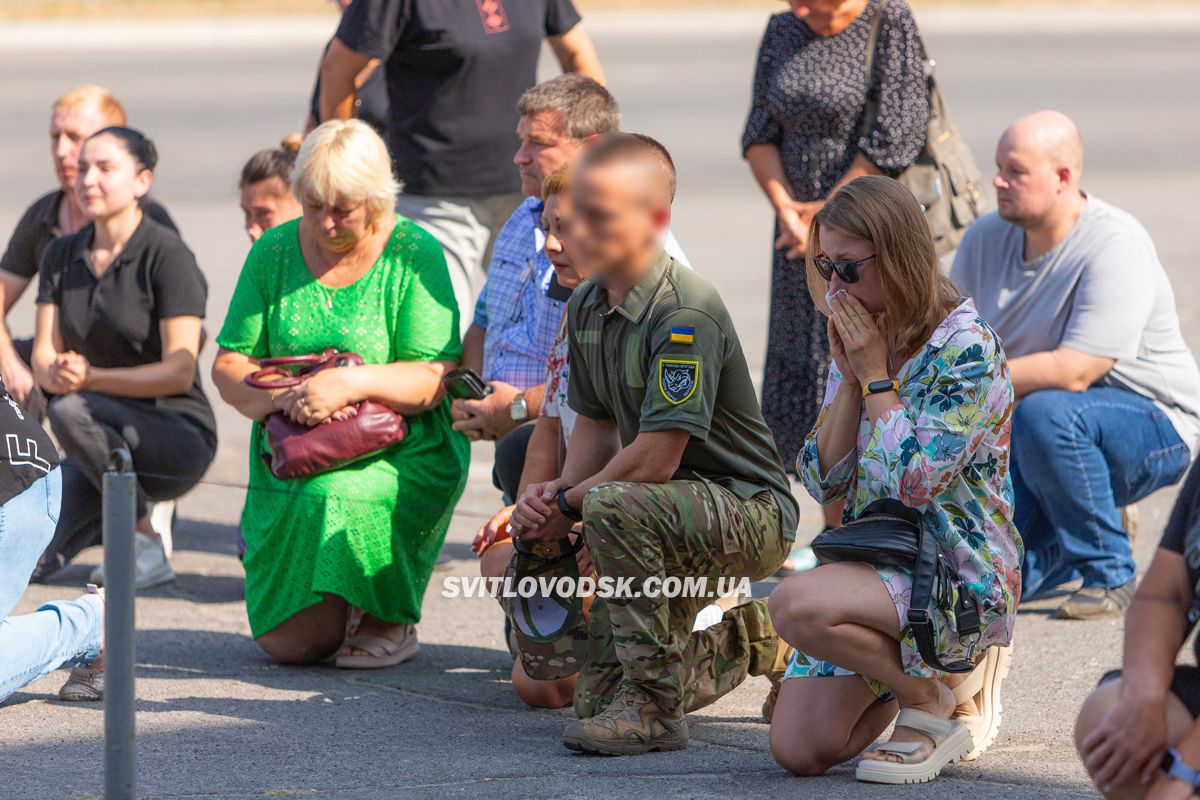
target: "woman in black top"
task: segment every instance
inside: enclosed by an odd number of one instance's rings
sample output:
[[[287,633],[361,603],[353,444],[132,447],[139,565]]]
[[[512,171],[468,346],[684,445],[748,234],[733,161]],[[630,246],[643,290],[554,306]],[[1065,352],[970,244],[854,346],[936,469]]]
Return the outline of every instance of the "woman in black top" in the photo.
[[[1200,773],[1200,668],[1194,665],[1176,665],[1176,659],[1200,615],[1200,461],[1193,465],[1179,495],[1155,555],[1134,596],[1126,616],[1123,671],[1107,673],[1081,709],[1075,731],[1076,747],[1089,774],[1104,796],[1158,800],[1191,798],[1200,788],[1182,779],[1189,773]],[[1193,656],[1200,660],[1200,641]]]
[[[928,103],[921,42],[914,18],[904,0],[889,0],[880,11],[881,0],[789,0],[791,10],[771,17],[760,45],[751,107],[741,143],[753,174],[776,211],[772,291],[762,405],[784,463],[793,463],[822,405],[829,350],[824,316],[812,303],[804,281],[803,258],[811,219],[834,189],[861,175],[900,173],[914,161],[924,144],[928,115]],[[862,130],[868,86],[865,68],[869,32],[876,13],[883,13],[871,80],[879,98],[878,119],[869,130]],[[827,524],[838,525],[840,515],[827,512]]]
[[[45,390],[58,396],[49,405],[50,424],[63,450],[64,505],[55,537],[39,564],[37,577],[45,578],[98,539],[101,507],[100,480],[112,448],[128,447],[139,476],[137,559],[137,585],[142,588],[173,580],[174,574],[146,512],[146,502],[178,498],[197,483],[214,457],[216,438],[214,414],[201,387],[197,365],[207,286],[192,254],[177,235],[145,216],[137,202],[150,188],[156,154],[152,143],[135,130],[111,126],[89,137],[81,153],[76,189],[91,223],[77,233],[54,241],[46,250],[41,267],[33,358],[34,376]]]

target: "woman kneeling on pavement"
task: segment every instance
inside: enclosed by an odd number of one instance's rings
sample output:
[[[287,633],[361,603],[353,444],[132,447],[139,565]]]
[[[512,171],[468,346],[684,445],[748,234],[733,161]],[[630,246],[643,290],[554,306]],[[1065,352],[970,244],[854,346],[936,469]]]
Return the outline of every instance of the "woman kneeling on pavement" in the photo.
[[[1021,542],[1012,522],[1008,453],[1013,392],[1001,343],[973,307],[939,271],[934,246],[919,204],[903,184],[880,175],[848,182],[821,208],[811,226],[806,272],[811,295],[827,312],[833,362],[821,413],[798,458],[798,471],[811,495],[823,504],[846,498],[845,522],[855,519],[873,502],[890,497],[919,512],[926,535],[933,534],[941,557],[957,570],[962,583],[954,599],[973,600],[979,615],[979,635],[961,637],[943,609],[932,608],[941,662],[978,660],[968,677],[934,671],[919,655],[907,617],[913,585],[913,570],[853,561],[831,562],[783,581],[770,597],[771,618],[781,638],[797,649],[784,676],[770,730],[771,751],[780,764],[799,775],[817,775],[860,754],[896,719],[892,739],[869,750],[857,769],[859,779],[890,783],[920,782],[934,778],[945,763],[983,751],[998,727],[998,685],[1006,668],[1020,588]]]
[[[303,217],[264,231],[247,256],[221,334],[212,377],[224,399],[252,420],[249,491],[241,522],[245,542],[246,598],[251,630],[259,645],[279,663],[312,664],[337,654],[337,667],[382,668],[411,658],[418,650],[416,631],[423,596],[468,472],[469,443],[453,430],[441,379],[460,357],[458,311],[441,247],[430,234],[392,210],[397,187],[384,143],[367,124],[353,120],[326,122],[310,134],[298,154],[291,184],[303,207]],[[263,419],[277,411],[308,427],[351,417],[364,400],[383,405],[405,416],[409,429],[402,441],[339,468],[298,477],[276,478],[264,461],[267,439]],[[292,388],[256,389],[244,383],[265,358],[318,354],[330,348],[362,356],[362,366],[323,369]]]
[[[1086,770],[1104,796],[1116,800],[1184,800],[1200,793],[1200,666],[1175,664],[1176,658],[1200,615],[1200,461],[1192,466],[1148,570],[1137,589],[1126,616],[1123,670],[1107,673],[1085,703],[1076,724],[1075,743]],[[1200,661],[1200,642],[1193,656]]]

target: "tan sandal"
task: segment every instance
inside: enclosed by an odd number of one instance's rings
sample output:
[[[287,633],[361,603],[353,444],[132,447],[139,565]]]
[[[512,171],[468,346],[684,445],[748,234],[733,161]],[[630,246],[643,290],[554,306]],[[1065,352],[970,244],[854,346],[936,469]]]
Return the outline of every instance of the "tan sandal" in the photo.
[[[859,781],[889,784],[908,784],[928,782],[937,777],[943,767],[959,759],[972,748],[971,734],[962,723],[954,719],[943,719],[921,710],[909,708],[900,711],[896,721],[896,728],[906,728],[925,734],[934,744],[933,750],[923,759],[916,754],[926,744],[920,741],[889,741],[876,744],[870,750],[898,757],[900,762],[878,759],[863,759],[857,767],[855,777]]]
[[[979,713],[974,715],[956,714],[954,718],[966,726],[972,736],[972,749],[961,760],[973,761],[983,754],[996,738],[1000,727],[1002,710],[1001,685],[1010,670],[1013,657],[1013,644],[1002,647],[992,647],[987,650],[983,659],[970,674],[964,682],[953,688],[956,705],[960,705],[977,698]]]
[[[366,652],[369,655],[337,655],[335,661],[335,667],[346,669],[378,669],[394,666],[410,659],[420,651],[415,626],[406,624],[404,637],[398,642],[385,637],[362,633],[356,633],[347,638],[343,646]]]

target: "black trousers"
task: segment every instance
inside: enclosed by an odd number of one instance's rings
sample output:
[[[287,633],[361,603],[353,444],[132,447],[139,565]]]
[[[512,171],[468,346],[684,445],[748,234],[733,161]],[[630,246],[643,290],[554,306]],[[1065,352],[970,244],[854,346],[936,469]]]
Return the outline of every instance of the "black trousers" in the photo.
[[[145,516],[148,501],[172,500],[183,495],[197,484],[215,457],[215,437],[183,415],[155,407],[152,401],[81,392],[52,397],[47,411],[51,427],[66,457],[61,464],[63,479],[63,500],[59,522],[53,539],[40,560],[34,579],[45,579],[66,565],[82,550],[101,541],[102,479],[111,449],[127,447],[138,475],[137,518]]]
[[[495,448],[495,459],[493,469],[493,485],[503,493],[503,501],[506,505],[514,503],[518,495],[519,485],[529,441],[534,429],[534,420],[522,424],[497,441]]]

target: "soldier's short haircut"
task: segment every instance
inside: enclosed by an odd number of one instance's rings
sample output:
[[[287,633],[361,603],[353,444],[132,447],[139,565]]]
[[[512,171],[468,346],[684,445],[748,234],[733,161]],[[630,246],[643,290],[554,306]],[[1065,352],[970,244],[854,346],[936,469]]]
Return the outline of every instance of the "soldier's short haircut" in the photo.
[[[641,134],[617,133],[606,134],[590,142],[583,150],[579,158],[579,169],[621,162],[635,163],[640,162],[656,167],[663,180],[663,187],[666,192],[668,205],[673,200],[675,187],[674,165],[669,153],[663,145],[650,137]]]
[[[518,100],[517,109],[521,116],[530,116],[547,111],[556,112],[568,135],[577,140],[583,140],[591,136],[618,131],[620,126],[620,112],[616,101],[604,86],[584,75],[567,73],[545,81],[526,91]]]
[[[669,151],[662,143],[650,136],[638,133],[630,134],[639,139],[659,157],[668,180],[671,202],[675,198],[677,186],[677,174],[673,159]]]

